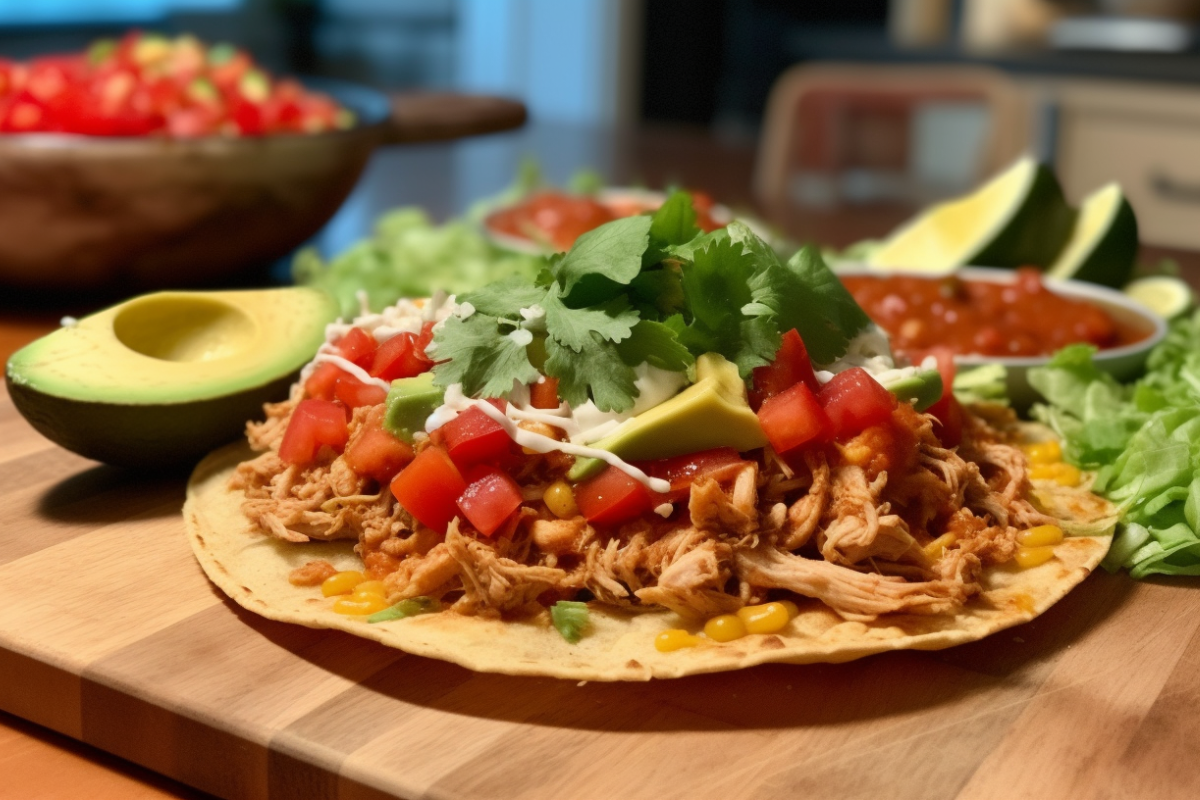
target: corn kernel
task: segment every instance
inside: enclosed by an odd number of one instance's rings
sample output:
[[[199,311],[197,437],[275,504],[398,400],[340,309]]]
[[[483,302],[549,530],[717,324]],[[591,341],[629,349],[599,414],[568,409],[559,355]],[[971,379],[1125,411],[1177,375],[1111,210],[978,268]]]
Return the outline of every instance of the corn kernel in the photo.
[[[380,595],[366,594],[339,597],[333,604],[333,611],[345,615],[369,615],[385,609],[389,607],[387,600]]]
[[[1048,464],[1034,464],[1029,471],[1030,478],[1037,480],[1051,480],[1063,486],[1078,486],[1081,480],[1081,472],[1077,467],[1063,462]]]
[[[327,597],[338,595],[349,594],[359,584],[365,581],[365,577],[361,571],[343,571],[335,574],[326,579],[321,586],[322,594]]]
[[[788,610],[780,602],[773,602],[760,605],[744,607],[738,610],[737,615],[744,623],[748,633],[760,634],[773,633],[782,630],[790,621]]]
[[[1018,544],[1025,547],[1034,547],[1051,546],[1061,543],[1065,535],[1059,526],[1046,524],[1018,532],[1016,539]]]
[[[560,480],[548,486],[543,495],[543,500],[551,512],[561,519],[571,518],[580,515],[575,499],[572,487],[565,481]]]
[[[747,632],[745,625],[739,617],[733,614],[724,614],[710,619],[705,623],[704,632],[709,639],[720,642],[728,642],[745,636]]]
[[[958,535],[953,532],[948,532],[943,534],[924,546],[923,551],[926,556],[932,560],[940,559],[946,549],[958,541]]]
[[[655,648],[661,652],[669,652],[689,647],[697,646],[701,641],[699,637],[693,635],[682,629],[669,629],[658,634],[655,639]]]
[[[1027,569],[1045,563],[1054,557],[1054,548],[1047,546],[1041,546],[1037,547],[1018,547],[1015,557],[1017,565],[1022,569]]]
[[[383,582],[379,580],[365,580],[354,587],[353,592],[354,596],[363,595],[374,595],[386,597],[387,591]]]
[[[1050,464],[1062,461],[1062,450],[1059,442],[1052,440],[1025,444],[1020,447],[1031,464]]]
[[[799,613],[799,609],[796,603],[790,600],[778,601],[787,611],[790,618],[794,619]]]

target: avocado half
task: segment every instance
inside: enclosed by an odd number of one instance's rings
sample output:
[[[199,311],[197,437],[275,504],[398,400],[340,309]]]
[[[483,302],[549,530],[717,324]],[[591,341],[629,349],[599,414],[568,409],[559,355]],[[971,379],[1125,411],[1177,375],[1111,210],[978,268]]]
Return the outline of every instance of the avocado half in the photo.
[[[35,341],[14,354],[7,363],[6,384],[17,409],[41,435],[80,455],[114,465],[139,468],[189,466],[205,453],[240,436],[248,419],[261,417],[262,403],[284,399],[300,368],[311,359],[325,338],[325,325],[338,315],[333,298],[315,289],[298,287],[243,291],[165,292],[143,295],[94,314]]]

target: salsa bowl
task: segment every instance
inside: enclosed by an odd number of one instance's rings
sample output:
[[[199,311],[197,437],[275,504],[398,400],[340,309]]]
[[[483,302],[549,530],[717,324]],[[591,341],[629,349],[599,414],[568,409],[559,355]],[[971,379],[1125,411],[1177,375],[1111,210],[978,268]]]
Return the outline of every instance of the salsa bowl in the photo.
[[[1163,318],[1121,292],[1096,284],[1079,281],[1053,279],[1043,275],[1040,280],[1047,290],[1060,297],[1090,306],[1104,312],[1122,333],[1116,344],[1099,348],[1092,358],[1097,367],[1120,381],[1134,380],[1143,372],[1149,352],[1166,336],[1167,324]],[[1007,395],[1014,408],[1022,412],[1042,397],[1028,382],[1029,370],[1049,363],[1051,355],[990,355],[956,352],[954,360],[960,372],[997,363],[1005,368]],[[951,275],[962,281],[1015,287],[1019,275],[1013,270],[969,267],[957,270]],[[929,277],[927,273],[896,271],[883,272],[859,266],[849,266],[837,270],[839,276],[845,278],[903,276],[938,281],[950,276]],[[984,314],[972,320],[982,325],[989,321]]]

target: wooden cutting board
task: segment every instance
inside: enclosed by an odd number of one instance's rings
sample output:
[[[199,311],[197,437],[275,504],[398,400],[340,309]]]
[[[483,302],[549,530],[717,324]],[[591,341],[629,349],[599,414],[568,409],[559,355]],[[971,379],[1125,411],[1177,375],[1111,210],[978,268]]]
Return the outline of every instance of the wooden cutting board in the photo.
[[[57,448],[30,429],[0,393],[0,707],[219,796],[234,798],[747,798],[766,797],[913,798],[1194,797],[1199,790],[1193,744],[1200,736],[1200,583],[1184,581],[1134,582],[1123,575],[1096,574],[1042,618],[979,643],[932,653],[894,653],[842,665],[770,666],[672,681],[618,685],[475,674],[456,666],[411,656],[345,635],[268,622],[239,609],[211,587],[192,559],[182,531],[183,477],[140,475],[94,464]]]

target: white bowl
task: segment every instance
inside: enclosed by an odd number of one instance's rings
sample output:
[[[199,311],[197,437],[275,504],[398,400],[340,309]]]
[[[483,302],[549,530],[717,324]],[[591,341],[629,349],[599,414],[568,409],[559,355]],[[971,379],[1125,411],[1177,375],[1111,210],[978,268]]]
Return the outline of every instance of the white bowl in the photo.
[[[1120,381],[1130,381],[1142,375],[1148,354],[1166,335],[1168,325],[1164,319],[1119,291],[1088,282],[1054,279],[1042,275],[1043,283],[1049,290],[1066,298],[1087,301],[1101,308],[1120,323],[1149,331],[1148,337],[1132,344],[1097,351],[1092,358],[1097,367]],[[965,369],[998,363],[1006,367],[1008,396],[1014,408],[1021,412],[1043,397],[1028,384],[1028,370],[1048,363],[1050,356],[1011,356],[960,355],[955,357],[956,364]],[[994,283],[1013,283],[1017,273],[1007,269],[968,267],[953,272],[961,279]],[[899,270],[888,272],[856,265],[847,265],[836,270],[839,276],[860,276],[865,275],[885,277],[894,273],[934,279],[946,276]]]

